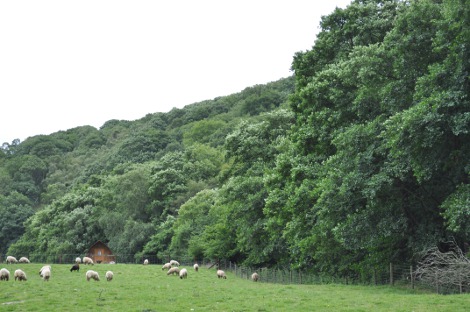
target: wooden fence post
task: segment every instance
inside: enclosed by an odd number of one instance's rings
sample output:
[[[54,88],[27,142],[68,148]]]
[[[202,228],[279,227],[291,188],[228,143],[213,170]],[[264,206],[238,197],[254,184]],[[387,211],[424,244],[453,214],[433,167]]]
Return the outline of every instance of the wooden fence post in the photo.
[[[414,289],[414,280],[413,271],[413,267],[414,266],[410,265],[410,276],[411,284],[411,288]]]
[[[390,263],[390,285],[393,285],[394,284],[393,275],[393,265],[394,264]]]

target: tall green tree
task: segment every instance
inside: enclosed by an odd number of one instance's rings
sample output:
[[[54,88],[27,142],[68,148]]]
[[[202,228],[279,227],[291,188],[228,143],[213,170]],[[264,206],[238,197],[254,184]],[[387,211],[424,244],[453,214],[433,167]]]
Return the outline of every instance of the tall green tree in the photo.
[[[18,239],[24,233],[25,229],[23,223],[34,213],[33,204],[27,197],[17,192],[13,192],[8,195],[0,195],[0,243],[0,253],[2,254],[6,253],[8,247]]]
[[[446,62],[443,47],[457,39],[442,31],[450,25],[443,13],[453,11],[454,19],[459,6],[456,2],[422,1],[400,2],[388,1],[355,1],[344,10],[338,9],[322,21],[323,30],[311,51],[297,55],[292,66],[296,72],[297,88],[291,104],[297,121],[291,135],[292,145],[286,143],[286,154],[278,157],[276,170],[269,175],[267,180],[270,190],[265,210],[272,235],[278,238],[280,230],[296,266],[315,267],[323,271],[345,275],[362,270],[368,265],[411,259],[416,251],[445,237],[444,224],[438,208],[447,196],[453,192],[458,184],[466,181],[465,161],[450,170],[449,157],[467,153],[465,115],[457,112],[458,118],[452,117],[454,112],[434,110],[425,91],[440,90],[433,86],[435,68],[441,69]],[[453,131],[447,120],[459,120],[458,126],[459,132]],[[449,104],[440,93],[436,98],[441,108]],[[467,107],[466,97],[460,97],[456,106]],[[454,64],[462,64],[461,54],[453,58]],[[448,203],[461,201],[464,197],[455,195]],[[372,37],[362,30],[374,28]],[[463,95],[467,87],[464,82],[460,87]],[[446,95],[450,84],[442,87]],[[436,46],[441,38],[441,49]]]

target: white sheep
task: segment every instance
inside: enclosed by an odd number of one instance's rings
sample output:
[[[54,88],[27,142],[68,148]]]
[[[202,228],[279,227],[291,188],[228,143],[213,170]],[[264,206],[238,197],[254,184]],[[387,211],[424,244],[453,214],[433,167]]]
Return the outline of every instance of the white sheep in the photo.
[[[89,269],[86,273],[86,277],[87,281],[90,281],[90,279],[94,279],[96,281],[100,281],[99,275],[96,271],[90,270]]]
[[[105,276],[106,276],[107,281],[111,281],[113,279],[113,275],[114,275],[112,271],[107,271]]]
[[[194,270],[197,272],[198,272],[199,268],[198,264],[197,263],[193,265]]]
[[[16,258],[12,256],[7,256],[6,261],[7,264],[17,263],[18,262]]]
[[[217,277],[220,278],[227,279],[225,272],[222,270],[217,270]]]
[[[179,262],[175,260],[171,260],[170,262],[171,266],[176,266],[176,267],[180,266]]]
[[[251,279],[255,282],[259,281],[260,277],[258,273],[254,272],[251,276]]]
[[[179,275],[180,279],[187,278],[187,274],[188,274],[187,270],[184,268],[180,270]]]
[[[87,264],[91,265],[94,265],[94,263],[92,259],[88,257],[83,257],[83,262],[86,266]]]
[[[21,257],[19,260],[19,263],[30,263],[29,259],[25,257]]]
[[[51,267],[50,265],[46,265],[42,267],[39,271],[39,274],[42,278],[43,276],[43,272],[45,269],[49,269],[47,270],[51,271]]]
[[[0,281],[5,280],[5,281],[9,281],[10,273],[6,268],[2,268],[0,271]]]
[[[171,268],[172,267],[170,263],[166,263],[162,266],[162,270],[167,269],[167,270]]]
[[[16,280],[23,281],[27,281],[27,278],[25,272],[20,269],[16,269],[18,270],[15,270],[14,274],[15,282]]]
[[[146,265],[150,264],[149,263],[148,259],[145,259],[143,264]]]
[[[75,262],[77,263],[81,263],[82,261],[80,257],[76,257]]]
[[[49,280],[51,276],[51,270],[49,265],[48,267],[44,268],[41,273],[41,275],[44,281],[49,281]]]
[[[179,274],[180,270],[178,267],[173,267],[169,269],[167,273],[167,275],[170,275]]]

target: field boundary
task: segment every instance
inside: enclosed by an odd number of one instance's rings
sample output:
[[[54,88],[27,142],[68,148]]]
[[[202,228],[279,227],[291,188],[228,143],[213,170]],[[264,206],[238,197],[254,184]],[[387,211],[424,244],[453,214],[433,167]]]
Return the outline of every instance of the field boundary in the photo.
[[[196,260],[188,258],[183,259],[177,258],[182,266],[191,266],[195,263],[208,269],[214,269],[219,268],[232,273],[238,277],[244,279],[251,279],[251,275],[255,272],[259,274],[261,283],[318,285],[325,284],[368,285],[374,286],[387,285],[403,287],[414,289],[416,288],[434,291],[439,294],[445,294],[468,293],[470,290],[470,285],[466,285],[441,284],[437,281],[431,284],[416,279],[416,267],[413,265],[391,263],[385,267],[373,267],[368,270],[364,270],[361,274],[354,272],[345,277],[340,277],[303,270],[299,270],[287,268],[250,267],[237,264],[227,260],[214,261],[209,259],[198,259]],[[75,254],[60,254],[54,255],[30,254],[28,258],[32,263],[66,264],[71,264],[75,262],[76,257],[83,257],[83,255]],[[161,265],[163,261],[155,255],[147,255],[115,254],[114,257],[116,263],[132,264],[142,264],[146,258],[150,265]],[[6,255],[0,255],[0,263],[5,263]],[[172,258],[169,256],[164,262],[169,262]]]

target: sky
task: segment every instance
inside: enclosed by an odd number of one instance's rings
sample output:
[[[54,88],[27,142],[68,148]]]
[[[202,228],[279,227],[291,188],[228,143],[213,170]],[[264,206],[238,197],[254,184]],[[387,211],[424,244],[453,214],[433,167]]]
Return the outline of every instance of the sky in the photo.
[[[273,81],[292,75],[291,65],[295,52],[312,49],[322,16],[329,15],[336,7],[345,8],[352,0],[315,1],[311,0],[279,0],[275,1],[255,0],[185,0],[173,1],[141,0],[66,0],[16,0],[12,1],[0,1],[0,144],[41,134],[48,134],[81,126],[90,125],[99,129],[105,122],[113,119],[136,120],[150,113],[167,112],[174,108],[239,92],[248,87]]]

